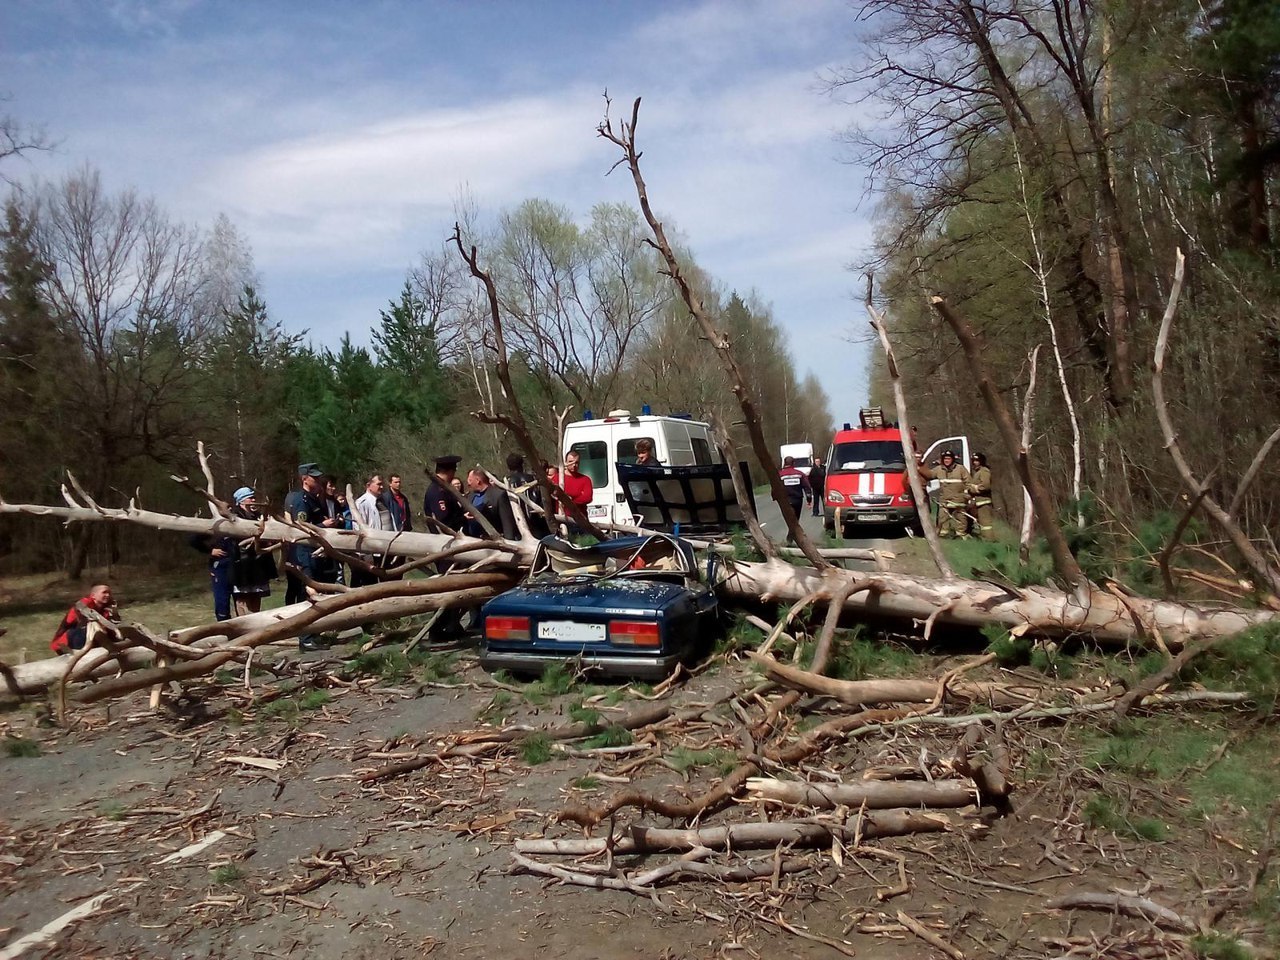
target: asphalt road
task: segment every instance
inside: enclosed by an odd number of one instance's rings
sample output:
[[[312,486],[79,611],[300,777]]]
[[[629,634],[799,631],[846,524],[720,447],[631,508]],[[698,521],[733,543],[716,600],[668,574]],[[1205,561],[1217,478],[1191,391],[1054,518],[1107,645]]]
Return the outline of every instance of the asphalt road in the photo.
[[[787,530],[779,509],[766,492],[756,494],[757,514],[767,535],[779,542],[786,542]],[[905,531],[889,528],[880,528],[878,537],[842,540],[840,546],[894,551],[895,541],[906,536]],[[806,505],[802,518],[803,527],[820,545],[823,541],[822,516],[811,516],[811,508]],[[874,570],[876,565],[870,561],[847,560],[841,562],[847,569]]]

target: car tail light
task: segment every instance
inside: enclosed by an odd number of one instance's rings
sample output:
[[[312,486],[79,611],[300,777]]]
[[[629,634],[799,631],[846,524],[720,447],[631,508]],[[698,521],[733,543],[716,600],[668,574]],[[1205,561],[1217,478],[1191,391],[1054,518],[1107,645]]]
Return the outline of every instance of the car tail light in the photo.
[[[485,635],[487,639],[500,640],[530,640],[530,622],[528,617],[516,617],[488,616],[485,621]]]
[[[608,626],[610,641],[616,644],[627,644],[654,647],[660,646],[661,640],[659,623],[651,621],[610,621]]]

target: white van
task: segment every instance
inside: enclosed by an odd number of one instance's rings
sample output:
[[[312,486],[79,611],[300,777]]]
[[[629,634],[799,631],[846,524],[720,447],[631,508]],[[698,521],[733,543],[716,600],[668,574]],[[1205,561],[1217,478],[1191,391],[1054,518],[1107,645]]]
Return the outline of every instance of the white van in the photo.
[[[790,456],[794,458],[794,467],[807,476],[811,470],[814,451],[813,443],[790,443],[781,445],[780,449],[779,464],[785,462],[786,457]]]
[[[724,462],[708,424],[687,417],[636,415],[627,410],[613,410],[605,418],[576,421],[565,425],[563,453],[575,452],[580,456],[580,471],[590,477],[593,485],[593,498],[587,512],[590,519],[629,525],[634,521],[616,469],[617,462],[634,463],[636,441],[647,438],[653,443],[655,456],[663,466],[705,465]]]

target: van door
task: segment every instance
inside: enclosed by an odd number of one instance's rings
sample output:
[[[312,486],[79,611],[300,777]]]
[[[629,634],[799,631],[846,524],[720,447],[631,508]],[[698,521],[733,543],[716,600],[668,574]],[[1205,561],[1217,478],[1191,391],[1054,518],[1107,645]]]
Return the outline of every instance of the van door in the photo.
[[[970,445],[967,436],[957,436],[940,439],[929,446],[924,455],[923,461],[925,465],[931,465],[938,457],[943,450],[950,449],[956,454],[958,462],[968,470],[970,459]],[[941,484],[936,480],[930,480],[926,488],[931,495],[935,493]]]

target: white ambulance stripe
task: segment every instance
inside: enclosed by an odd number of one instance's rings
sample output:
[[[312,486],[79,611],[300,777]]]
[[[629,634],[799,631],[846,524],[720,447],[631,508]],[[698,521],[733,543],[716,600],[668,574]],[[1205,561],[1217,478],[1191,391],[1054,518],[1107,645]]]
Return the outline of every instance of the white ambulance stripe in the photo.
[[[874,493],[878,495],[883,495],[885,492],[885,474],[881,473],[876,473],[874,476]]]
[[[861,496],[870,495],[872,487],[872,475],[865,473],[858,474],[858,488],[857,493]]]

